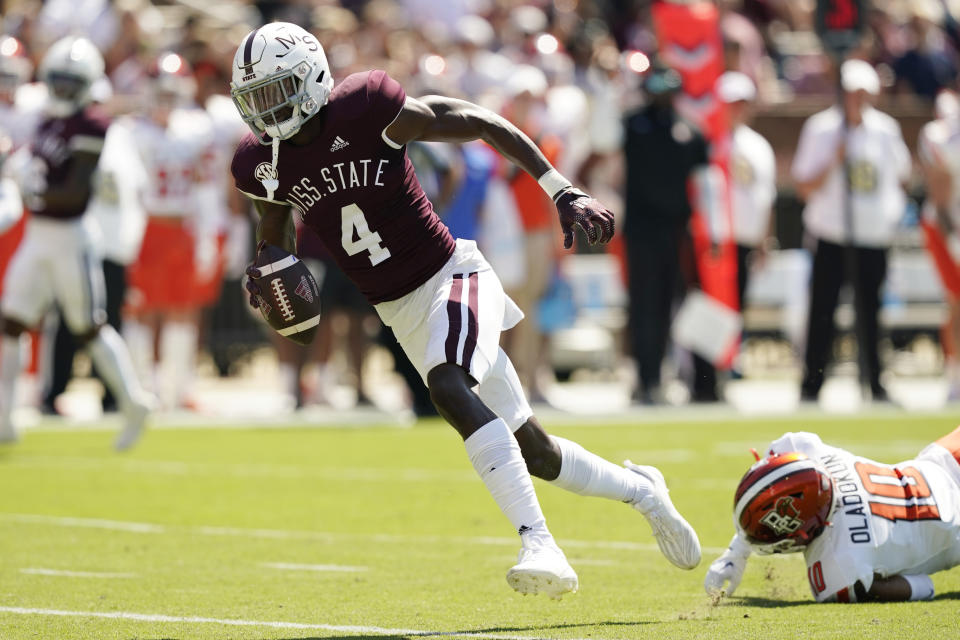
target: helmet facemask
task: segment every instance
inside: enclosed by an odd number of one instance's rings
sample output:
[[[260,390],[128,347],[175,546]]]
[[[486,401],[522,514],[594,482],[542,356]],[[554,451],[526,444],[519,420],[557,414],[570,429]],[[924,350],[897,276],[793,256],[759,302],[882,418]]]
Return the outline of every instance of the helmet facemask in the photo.
[[[266,137],[288,139],[296,134],[307,120],[318,112],[321,105],[305,89],[305,79],[311,75],[311,67],[306,61],[298,63],[293,69],[281,70],[254,84],[239,88],[235,87],[231,90],[232,97],[243,119],[262,143],[266,143]]]
[[[47,111],[52,115],[63,117],[71,115],[89,101],[88,95],[90,87],[89,80],[81,75],[60,71],[51,71],[46,74],[44,81],[48,88],[49,93]]]

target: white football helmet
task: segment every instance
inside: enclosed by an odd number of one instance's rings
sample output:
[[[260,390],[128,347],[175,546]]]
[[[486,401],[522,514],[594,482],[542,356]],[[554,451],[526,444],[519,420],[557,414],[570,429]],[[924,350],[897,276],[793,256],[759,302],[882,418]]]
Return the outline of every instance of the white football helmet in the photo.
[[[38,72],[39,77],[47,86],[49,93],[46,109],[47,113],[55,117],[68,117],[92,101],[91,86],[105,76],[105,65],[103,57],[95,45],[84,37],[68,36],[59,40],[52,45],[41,62]]]
[[[267,144],[269,138],[286,139],[296,134],[305,122],[318,113],[327,102],[334,83],[323,48],[314,36],[299,26],[290,23],[275,22],[254,30],[244,38],[235,55],[231,83],[231,95],[243,119],[262,143]]]

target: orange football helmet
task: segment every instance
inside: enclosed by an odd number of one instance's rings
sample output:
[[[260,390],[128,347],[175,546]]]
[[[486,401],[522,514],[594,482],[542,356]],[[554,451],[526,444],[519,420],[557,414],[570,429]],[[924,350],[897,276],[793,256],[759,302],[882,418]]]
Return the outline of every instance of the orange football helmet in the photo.
[[[799,552],[819,535],[827,525],[834,509],[833,483],[830,477],[819,465],[802,453],[792,452],[770,456],[755,463],[742,478],[737,488],[734,503],[734,524],[756,552],[763,554]]]

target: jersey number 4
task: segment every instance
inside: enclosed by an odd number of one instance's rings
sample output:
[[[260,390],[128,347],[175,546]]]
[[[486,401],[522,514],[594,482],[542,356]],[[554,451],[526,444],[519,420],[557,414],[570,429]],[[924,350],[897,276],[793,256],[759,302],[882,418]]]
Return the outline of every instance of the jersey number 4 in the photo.
[[[379,233],[371,232],[362,210],[355,203],[342,207],[341,213],[342,217],[342,247],[349,257],[364,251],[368,252],[371,265],[375,266],[392,256],[390,252],[386,247],[381,245],[382,239]]]
[[[937,505],[927,482],[922,473],[916,468],[909,466],[901,468],[877,465],[858,461],[855,466],[865,489],[871,495],[870,506],[872,514],[892,521],[903,520],[911,521],[924,520],[937,520],[941,519]]]

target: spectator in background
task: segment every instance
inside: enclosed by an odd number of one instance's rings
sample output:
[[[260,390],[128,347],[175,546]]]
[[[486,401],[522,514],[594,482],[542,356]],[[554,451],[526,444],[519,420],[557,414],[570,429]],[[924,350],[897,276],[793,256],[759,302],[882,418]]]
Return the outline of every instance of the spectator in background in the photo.
[[[695,276],[681,277],[682,268],[689,274],[696,273],[688,225],[693,209],[688,193],[689,181],[699,181],[708,171],[708,143],[699,130],[679,116],[672,101],[682,85],[679,73],[657,62],[645,77],[643,87],[649,102],[639,109],[625,114],[626,210],[624,233],[628,267],[629,314],[628,323],[629,340],[638,370],[639,385],[634,398],[645,404],[661,403],[663,399],[661,387],[661,368],[668,341],[672,307],[679,288],[684,291]],[[718,399],[715,368],[698,356],[694,356],[694,377],[691,397],[696,401],[714,401]]]
[[[743,311],[747,285],[753,259],[762,260],[769,246],[768,241],[773,240],[771,211],[776,194],[776,172],[774,151],[768,141],[748,126],[752,113],[752,105],[756,97],[756,88],[752,81],[742,73],[731,71],[722,75],[717,84],[717,95],[726,104],[730,128],[730,169],[733,234],[737,247],[737,261],[739,308]]]
[[[806,202],[803,217],[806,233],[816,242],[813,266],[804,373],[801,389],[801,400],[817,400],[830,358],[835,329],[834,315],[843,281],[852,281],[856,292],[857,335],[861,367],[860,378],[868,383],[874,400],[887,400],[887,392],[881,383],[878,347],[878,319],[881,286],[886,275],[887,253],[894,230],[903,215],[906,203],[903,185],[910,175],[910,154],[903,140],[899,124],[892,118],[872,107],[872,101],[880,92],[880,77],[869,63],[856,59],[844,62],[840,69],[843,92],[841,103],[812,116],[803,125],[791,171],[799,193]],[[845,202],[851,215],[846,219]]]
[[[521,323],[504,335],[504,348],[514,364],[521,383],[533,401],[542,400],[542,392],[536,382],[537,369],[545,349],[545,338],[537,319],[538,303],[546,292],[556,267],[555,221],[554,204],[534,178],[511,164],[507,178],[521,223],[523,235],[523,276],[518,285],[506,286],[507,292],[525,314],[527,322]],[[551,165],[557,165],[561,152],[561,143],[558,138],[544,132],[546,115],[544,98],[548,88],[548,82],[542,71],[530,65],[517,65],[508,79],[506,88],[508,99],[502,114],[535,142]]]
[[[280,377],[285,389],[294,391],[298,407],[308,403],[330,404],[330,394],[339,377],[333,369],[333,355],[338,343],[344,343],[346,364],[351,374],[350,384],[356,390],[355,401],[357,407],[369,407],[374,405],[365,390],[363,371],[365,356],[372,343],[370,325],[376,322],[373,308],[366,299],[335,263],[332,256],[314,232],[301,224],[297,224],[297,244],[299,255],[305,259],[319,286],[322,312],[317,337],[311,346],[302,347],[270,331],[271,336],[280,354]],[[301,383],[301,368],[310,361],[318,365],[317,375],[312,387]],[[346,331],[338,332],[341,325]]]
[[[899,87],[908,87],[913,93],[931,101],[942,88],[954,86],[957,76],[956,55],[943,31],[932,20],[920,6],[913,8],[913,13],[906,26],[907,50],[894,60],[893,67]]]

